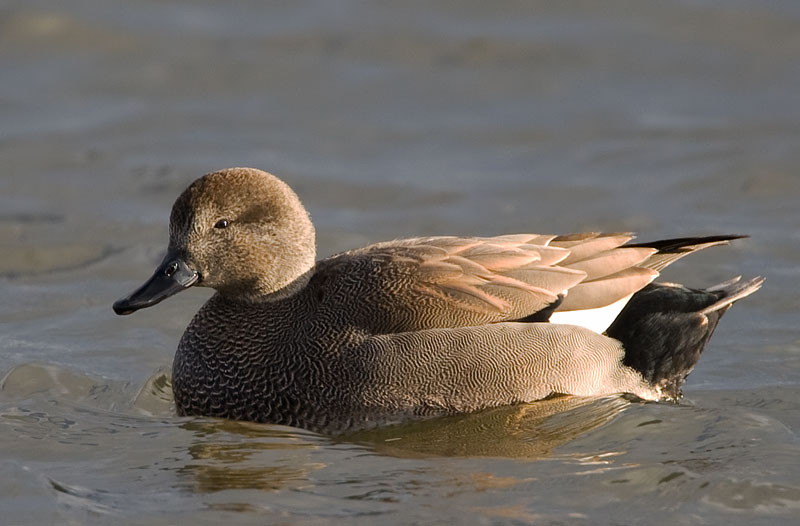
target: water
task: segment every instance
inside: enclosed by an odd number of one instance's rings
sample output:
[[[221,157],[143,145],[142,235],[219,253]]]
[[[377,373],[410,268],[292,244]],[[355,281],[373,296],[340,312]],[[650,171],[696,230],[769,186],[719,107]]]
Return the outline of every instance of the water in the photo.
[[[375,524],[622,524],[658,522],[685,524],[779,524],[794,521],[799,509],[800,335],[796,286],[800,273],[800,97],[800,9],[796,2],[517,2],[297,2],[269,8],[258,2],[220,2],[12,1],[0,5],[0,293],[0,509],[6,524]],[[295,429],[173,416],[167,372],[182,329],[209,293],[195,289],[128,318],[114,317],[109,305],[147,277],[164,249],[169,206],[180,191],[201,173],[231,165],[253,165],[277,173],[297,190],[317,223],[319,255],[406,235],[635,230],[644,238],[739,232],[753,237],[682,260],[665,277],[700,287],[738,275],[767,275],[766,287],[728,312],[688,384],[682,404],[632,404],[619,398],[558,400],[335,438]]]

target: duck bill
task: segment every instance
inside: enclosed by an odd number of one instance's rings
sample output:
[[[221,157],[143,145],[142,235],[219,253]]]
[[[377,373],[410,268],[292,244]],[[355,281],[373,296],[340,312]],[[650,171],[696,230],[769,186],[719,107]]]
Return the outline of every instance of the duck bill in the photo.
[[[153,274],[143,285],[127,296],[117,301],[113,305],[114,312],[119,315],[124,315],[132,313],[140,309],[150,307],[175,294],[190,287],[199,281],[199,273],[190,267],[181,257],[173,257],[169,253]]]

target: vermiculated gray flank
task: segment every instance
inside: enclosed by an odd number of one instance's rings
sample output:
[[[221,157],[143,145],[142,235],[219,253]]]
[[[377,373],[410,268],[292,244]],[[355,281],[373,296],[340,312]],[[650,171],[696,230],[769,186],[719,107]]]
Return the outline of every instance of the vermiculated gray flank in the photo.
[[[338,432],[541,399],[551,394],[598,395],[626,392],[646,400],[677,399],[683,381],[694,366],[723,313],[737,300],[757,290],[764,279],[734,280],[701,291],[677,285],[650,283],[667,264],[696,250],[724,243],[741,236],[718,236],[629,244],[631,234],[513,235],[485,238],[437,237],[406,239],[376,244],[315,262],[314,227],[298,198],[286,184],[268,173],[249,168],[231,168],[199,178],[178,198],[172,209],[168,253],[152,277],[140,288],[113,306],[119,315],[152,305],[192,285],[212,287],[217,291],[193,319],[180,341],[173,366],[173,386],[178,413],[284,424],[326,432]]]

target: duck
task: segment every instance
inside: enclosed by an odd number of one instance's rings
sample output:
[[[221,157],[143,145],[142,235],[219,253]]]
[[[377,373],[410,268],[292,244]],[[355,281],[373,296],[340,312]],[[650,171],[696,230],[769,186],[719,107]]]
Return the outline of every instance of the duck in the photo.
[[[197,311],[179,342],[172,367],[172,385],[177,414],[287,425],[333,435],[421,419],[533,402],[561,395],[588,397],[619,395],[652,402],[680,399],[683,382],[694,367],[723,314],[737,301],[760,289],[764,278],[733,279],[701,290],[655,280],[663,268],[688,254],[747,236],[718,235],[633,243],[632,233],[514,234],[485,237],[431,236],[381,242],[316,260],[315,230],[308,213],[293,190],[277,177],[259,169],[238,167],[209,173],[194,181],[176,200],[170,214],[167,253],[150,278],[140,287],[112,305],[119,316],[152,306],[190,287],[211,287],[216,293]]]

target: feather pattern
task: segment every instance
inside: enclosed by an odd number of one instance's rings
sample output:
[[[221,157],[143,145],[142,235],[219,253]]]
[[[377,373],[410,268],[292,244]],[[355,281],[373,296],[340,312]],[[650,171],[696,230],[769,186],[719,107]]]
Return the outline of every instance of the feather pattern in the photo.
[[[390,303],[378,302],[372,308],[380,310],[386,306],[411,308],[416,304],[425,304],[430,315],[424,318],[429,325],[421,325],[412,320],[410,326],[400,327],[392,322],[387,330],[407,330],[511,321],[527,317],[543,311],[564,295],[563,303],[557,307],[556,312],[591,310],[617,303],[644,287],[659,275],[656,270],[643,266],[657,251],[653,247],[625,247],[632,235],[589,233],[563,236],[518,234],[485,238],[473,237],[432,237],[407,239],[380,243],[334,257],[332,261],[367,259],[378,265],[386,265],[393,268],[373,277],[373,288],[382,289],[391,286],[393,297]],[[402,279],[395,272],[403,266]],[[385,312],[386,318],[392,318],[391,313]],[[442,326],[434,320],[442,320]]]

